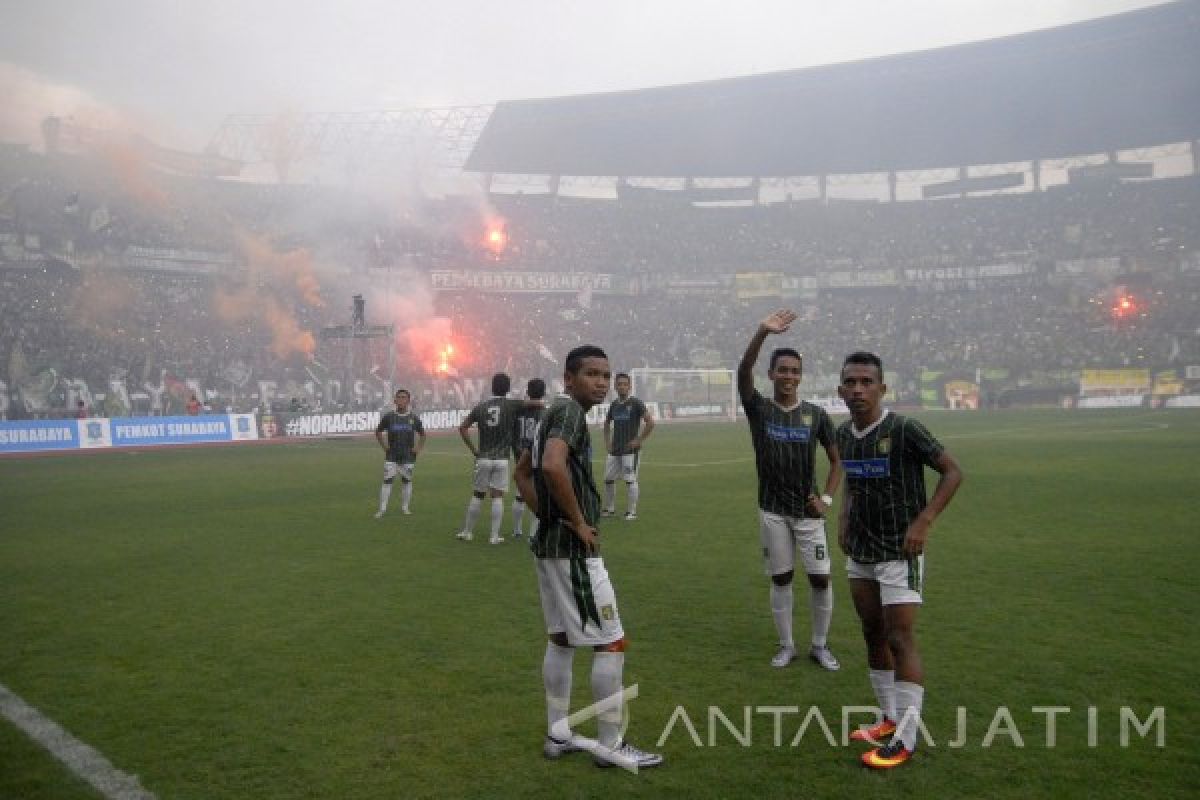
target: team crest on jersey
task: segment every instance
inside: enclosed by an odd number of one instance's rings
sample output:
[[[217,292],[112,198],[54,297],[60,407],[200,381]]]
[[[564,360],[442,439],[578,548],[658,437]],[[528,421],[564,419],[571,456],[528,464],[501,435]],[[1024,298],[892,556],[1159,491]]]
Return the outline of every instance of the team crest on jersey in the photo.
[[[812,423],[812,414],[803,414],[801,417],[803,425],[806,427],[811,427]]]
[[[612,605],[605,605],[600,610],[601,617],[606,621],[612,621],[615,616],[615,611]]]
[[[879,454],[886,455],[890,452],[890,437],[878,440],[876,449]]]

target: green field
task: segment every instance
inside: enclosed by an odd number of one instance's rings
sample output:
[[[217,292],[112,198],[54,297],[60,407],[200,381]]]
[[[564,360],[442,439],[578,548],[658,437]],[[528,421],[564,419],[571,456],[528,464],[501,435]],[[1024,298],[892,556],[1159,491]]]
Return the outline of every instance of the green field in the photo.
[[[469,493],[469,462],[457,436],[435,436],[418,466],[413,516],[372,519],[382,467],[379,449],[368,439],[0,460],[0,682],[165,800],[459,797],[947,797],[1193,797],[1200,782],[1200,648],[1194,608],[1200,565],[1196,503],[1200,495],[1200,413],[1130,411],[925,415],[924,419],[963,464],[967,482],[932,534],[920,635],[927,677],[926,722],[936,742],[903,769],[876,775],[858,766],[859,746],[841,747],[841,707],[874,703],[841,560],[835,559],[836,606],[830,644],[844,668],[827,674],[806,661],[772,670],[775,637],[760,557],[748,434],[742,424],[660,426],[644,453],[639,521],[604,521],[601,540],[631,644],[624,679],[639,686],[628,739],[667,756],[664,767],[636,775],[594,768],[583,753],[550,763],[541,758],[543,633],[531,557],[524,543],[486,544],[486,510],[471,544],[454,540]],[[101,797],[0,717],[0,798],[43,800]],[[1165,746],[1134,733],[1120,746],[1122,706],[1144,721],[1161,706]],[[589,704],[589,653],[576,655],[574,707]],[[1024,747],[1003,730],[982,746],[999,707],[1007,707]],[[1047,748],[1045,705],[1071,708],[1057,717],[1057,745]],[[679,720],[659,747],[665,727],[681,706],[703,744],[699,748]],[[797,641],[808,636],[807,592],[797,591]],[[814,718],[793,747],[802,719],[818,712],[840,743],[831,747]],[[719,720],[710,727],[710,706],[719,709],[749,742],[744,746]],[[956,748],[958,707],[966,709],[966,742]],[[778,746],[769,706],[783,706]],[[1088,707],[1095,707],[1096,746],[1089,746]]]

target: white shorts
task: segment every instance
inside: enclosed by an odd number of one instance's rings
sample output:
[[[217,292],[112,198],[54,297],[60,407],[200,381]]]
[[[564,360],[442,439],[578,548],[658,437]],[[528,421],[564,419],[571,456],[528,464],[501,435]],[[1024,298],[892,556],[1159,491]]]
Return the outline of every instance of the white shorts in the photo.
[[[924,554],[920,554],[915,559],[886,561],[872,564],[861,563],[851,558],[847,558],[847,574],[850,579],[859,579],[877,582],[880,588],[881,605],[921,604],[924,575]]]
[[[389,481],[394,480],[398,475],[404,483],[408,483],[412,481],[415,464],[411,463],[405,464],[399,464],[395,462],[385,461],[384,470],[384,480]]]
[[[582,560],[560,559],[535,559],[540,597],[547,634],[565,633],[570,646],[594,646],[611,644],[623,638],[624,634],[617,607],[615,593],[602,559],[597,556]]]
[[[824,519],[818,518],[796,518],[760,510],[760,534],[763,550],[765,572],[768,577],[794,571],[796,551],[800,551],[806,574],[813,575],[830,575],[831,563],[827,542]]]
[[[503,493],[507,490],[509,482],[509,463],[507,459],[481,459],[476,460],[474,467],[473,480],[473,488],[475,492],[480,493],[486,492],[489,488]]]
[[[640,459],[640,453],[635,453],[620,456],[606,455],[605,482],[614,482],[619,478],[629,483],[636,482],[638,475],[638,470]]]

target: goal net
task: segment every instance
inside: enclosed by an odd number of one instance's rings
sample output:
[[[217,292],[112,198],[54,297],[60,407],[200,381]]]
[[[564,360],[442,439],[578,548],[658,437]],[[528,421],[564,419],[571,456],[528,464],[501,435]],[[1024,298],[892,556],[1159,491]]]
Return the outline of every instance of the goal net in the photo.
[[[632,392],[649,406],[655,403],[660,419],[695,418],[721,418],[732,420],[736,418],[737,406],[735,371],[727,369],[672,369],[638,368],[631,371]]]

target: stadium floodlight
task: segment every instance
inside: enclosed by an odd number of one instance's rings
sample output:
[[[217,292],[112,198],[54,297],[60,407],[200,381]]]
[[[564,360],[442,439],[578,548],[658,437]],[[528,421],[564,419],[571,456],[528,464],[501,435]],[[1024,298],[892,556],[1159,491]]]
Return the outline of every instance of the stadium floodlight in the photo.
[[[722,418],[736,421],[738,404],[735,374],[732,369],[692,369],[636,368],[631,370],[632,392],[648,405],[657,404],[659,417],[666,419],[689,418]]]

